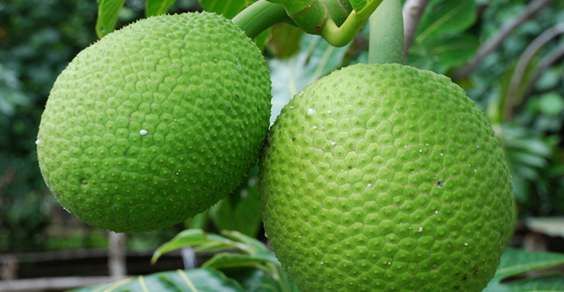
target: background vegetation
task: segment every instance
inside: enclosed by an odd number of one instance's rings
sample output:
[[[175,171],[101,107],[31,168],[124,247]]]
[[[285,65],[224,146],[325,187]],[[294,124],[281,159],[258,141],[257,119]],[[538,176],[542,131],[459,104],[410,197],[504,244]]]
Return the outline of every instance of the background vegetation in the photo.
[[[532,250],[564,251],[564,82],[564,4],[560,1],[486,0],[430,0],[422,16],[408,58],[409,64],[448,75],[460,84],[488,115],[504,145],[512,169],[514,192],[519,210],[519,223],[512,245]],[[53,81],[71,59],[82,49],[96,40],[96,23],[98,4],[94,1],[52,0],[13,0],[0,2],[0,253],[6,253],[87,248],[102,248],[107,245],[105,232],[81,224],[67,214],[54,200],[43,183],[37,164],[34,142],[41,113]],[[273,92],[273,120],[289,99],[306,85],[337,68],[366,60],[367,35],[364,31],[350,45],[340,48],[330,46],[317,36],[305,35],[287,25],[278,25],[256,40],[263,47],[272,72]],[[150,251],[186,227],[195,227],[212,232],[234,230],[246,235],[235,240],[265,239],[261,228],[255,168],[249,180],[239,190],[207,212],[181,226],[157,232],[129,235],[128,248],[133,251]],[[251,1],[183,1],[171,1],[171,12],[193,11],[205,8],[231,17]],[[517,26],[491,53],[480,59],[470,71],[469,66],[482,51],[487,41],[497,37],[506,25],[518,19],[534,3],[546,2],[539,10]],[[118,14],[117,28],[145,16],[145,1],[128,0]],[[264,259],[265,273],[275,278],[279,276],[275,259]],[[225,280],[222,285],[238,285]],[[221,268],[217,262],[208,266]],[[98,22],[98,34],[103,29]],[[294,289],[290,285],[279,289]]]

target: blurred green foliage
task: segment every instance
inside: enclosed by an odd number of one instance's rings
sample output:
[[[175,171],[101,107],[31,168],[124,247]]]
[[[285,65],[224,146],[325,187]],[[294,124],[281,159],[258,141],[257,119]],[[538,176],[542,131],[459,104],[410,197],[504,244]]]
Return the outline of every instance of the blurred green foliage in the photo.
[[[52,201],[42,181],[37,164],[34,144],[39,118],[45,103],[46,97],[55,78],[77,52],[94,40],[93,28],[96,12],[96,3],[89,1],[80,1],[64,0],[58,1],[27,0],[0,2],[0,233],[6,233],[8,249],[26,249],[41,246],[45,238],[44,230],[49,223],[50,208]]]
[[[511,80],[516,74],[516,66],[523,53],[535,38],[556,25],[564,23],[564,3],[555,0],[551,6],[542,10],[531,20],[516,29],[499,49],[484,59],[476,72],[472,74],[468,91],[471,97],[480,103],[489,114],[500,137],[504,143],[512,171],[514,191],[520,210],[520,217],[562,215],[564,211],[564,65],[562,57],[550,67],[542,70],[538,80],[534,80],[529,72],[534,72],[546,58],[564,46],[562,38],[553,40],[540,50],[526,70],[524,78],[520,81],[517,88],[510,94]],[[506,1],[491,1],[481,15],[479,39],[485,40],[498,32],[501,26],[523,11],[527,1]],[[527,87],[532,90],[524,92]]]

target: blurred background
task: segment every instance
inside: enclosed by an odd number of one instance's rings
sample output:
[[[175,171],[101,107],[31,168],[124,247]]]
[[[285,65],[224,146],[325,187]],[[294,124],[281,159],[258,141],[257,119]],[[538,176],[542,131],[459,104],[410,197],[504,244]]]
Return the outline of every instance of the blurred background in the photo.
[[[52,0],[1,0],[0,5],[0,291],[4,280],[64,277],[67,281],[58,286],[48,282],[34,282],[30,289],[60,289],[105,281],[108,275],[145,274],[191,266],[197,260],[189,251],[168,254],[152,266],[149,260],[155,248],[186,228],[197,227],[212,232],[223,230],[236,230],[249,236],[264,240],[260,219],[259,193],[256,189],[256,169],[252,170],[249,180],[239,190],[204,214],[168,230],[120,236],[82,224],[63,210],[49,193],[41,177],[36,158],[35,141],[41,113],[55,78],[78,52],[96,40],[96,24],[98,5],[96,1]],[[504,145],[513,175],[514,194],[518,206],[519,220],[511,246],[532,251],[564,252],[564,1],[535,0],[531,1],[509,0],[490,1],[482,0],[429,0],[425,5],[411,42],[408,58],[409,64],[448,75],[461,85],[487,114]],[[317,36],[306,35],[288,25],[277,25],[256,40],[263,47],[272,72],[273,92],[273,120],[292,95],[311,82],[339,67],[366,61],[368,41],[366,32],[361,33],[352,43],[342,48],[331,47]],[[170,12],[196,11],[205,8],[231,17],[251,1],[229,1],[229,9],[215,1],[178,0],[170,7]],[[117,28],[145,16],[145,1],[128,0],[119,13]]]

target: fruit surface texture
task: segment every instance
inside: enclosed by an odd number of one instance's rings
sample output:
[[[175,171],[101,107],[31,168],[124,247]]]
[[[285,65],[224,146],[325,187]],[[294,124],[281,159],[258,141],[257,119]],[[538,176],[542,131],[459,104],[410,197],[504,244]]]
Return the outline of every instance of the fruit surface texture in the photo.
[[[434,73],[396,64],[368,65],[360,64],[337,71],[309,86],[287,105],[273,127],[262,162],[262,183],[265,227],[277,256],[302,291],[480,291],[494,274],[501,252],[512,231],[514,214],[509,172],[502,150],[486,117],[458,86],[445,77]]]
[[[39,164],[46,182],[60,203],[70,212],[89,224],[117,231],[139,231],[160,228],[177,223],[206,209],[237,187],[255,161],[267,131],[270,112],[270,81],[268,69],[259,49],[235,24],[219,15],[207,13],[189,13],[154,17],[139,21],[107,36],[79,53],[57,79],[51,92],[42,118],[37,141]]]

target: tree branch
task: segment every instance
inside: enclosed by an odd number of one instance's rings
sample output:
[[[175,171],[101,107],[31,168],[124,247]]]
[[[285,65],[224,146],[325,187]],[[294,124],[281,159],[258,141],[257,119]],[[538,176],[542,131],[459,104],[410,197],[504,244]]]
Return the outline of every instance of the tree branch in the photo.
[[[518,104],[523,95],[520,95],[518,91],[521,86],[528,67],[532,60],[539,50],[552,40],[562,34],[564,34],[564,23],[560,23],[545,31],[536,38],[531,43],[525,50],[519,59],[511,79],[507,93],[507,100],[505,110],[505,117],[510,119],[512,114],[512,110],[515,104]]]
[[[114,279],[120,279],[126,276],[127,271],[126,262],[126,235],[119,233],[109,232],[108,261],[108,265],[110,276]]]
[[[404,40],[404,56],[407,56],[409,50],[415,38],[418,24],[419,24],[422,14],[428,3],[428,0],[407,0],[403,7],[404,27],[404,31],[405,35]]]
[[[538,67],[533,74],[531,80],[527,85],[525,91],[525,97],[530,95],[535,85],[542,76],[543,73],[559,61],[564,58],[564,44],[556,49],[551,53],[547,56],[541,60]]]
[[[509,35],[517,28],[524,23],[544,7],[550,4],[551,0],[535,0],[529,3],[521,15],[515,19],[505,24],[498,33],[489,39],[481,46],[476,54],[471,61],[455,72],[454,77],[456,79],[463,79],[469,76],[486,57],[498,48]]]

